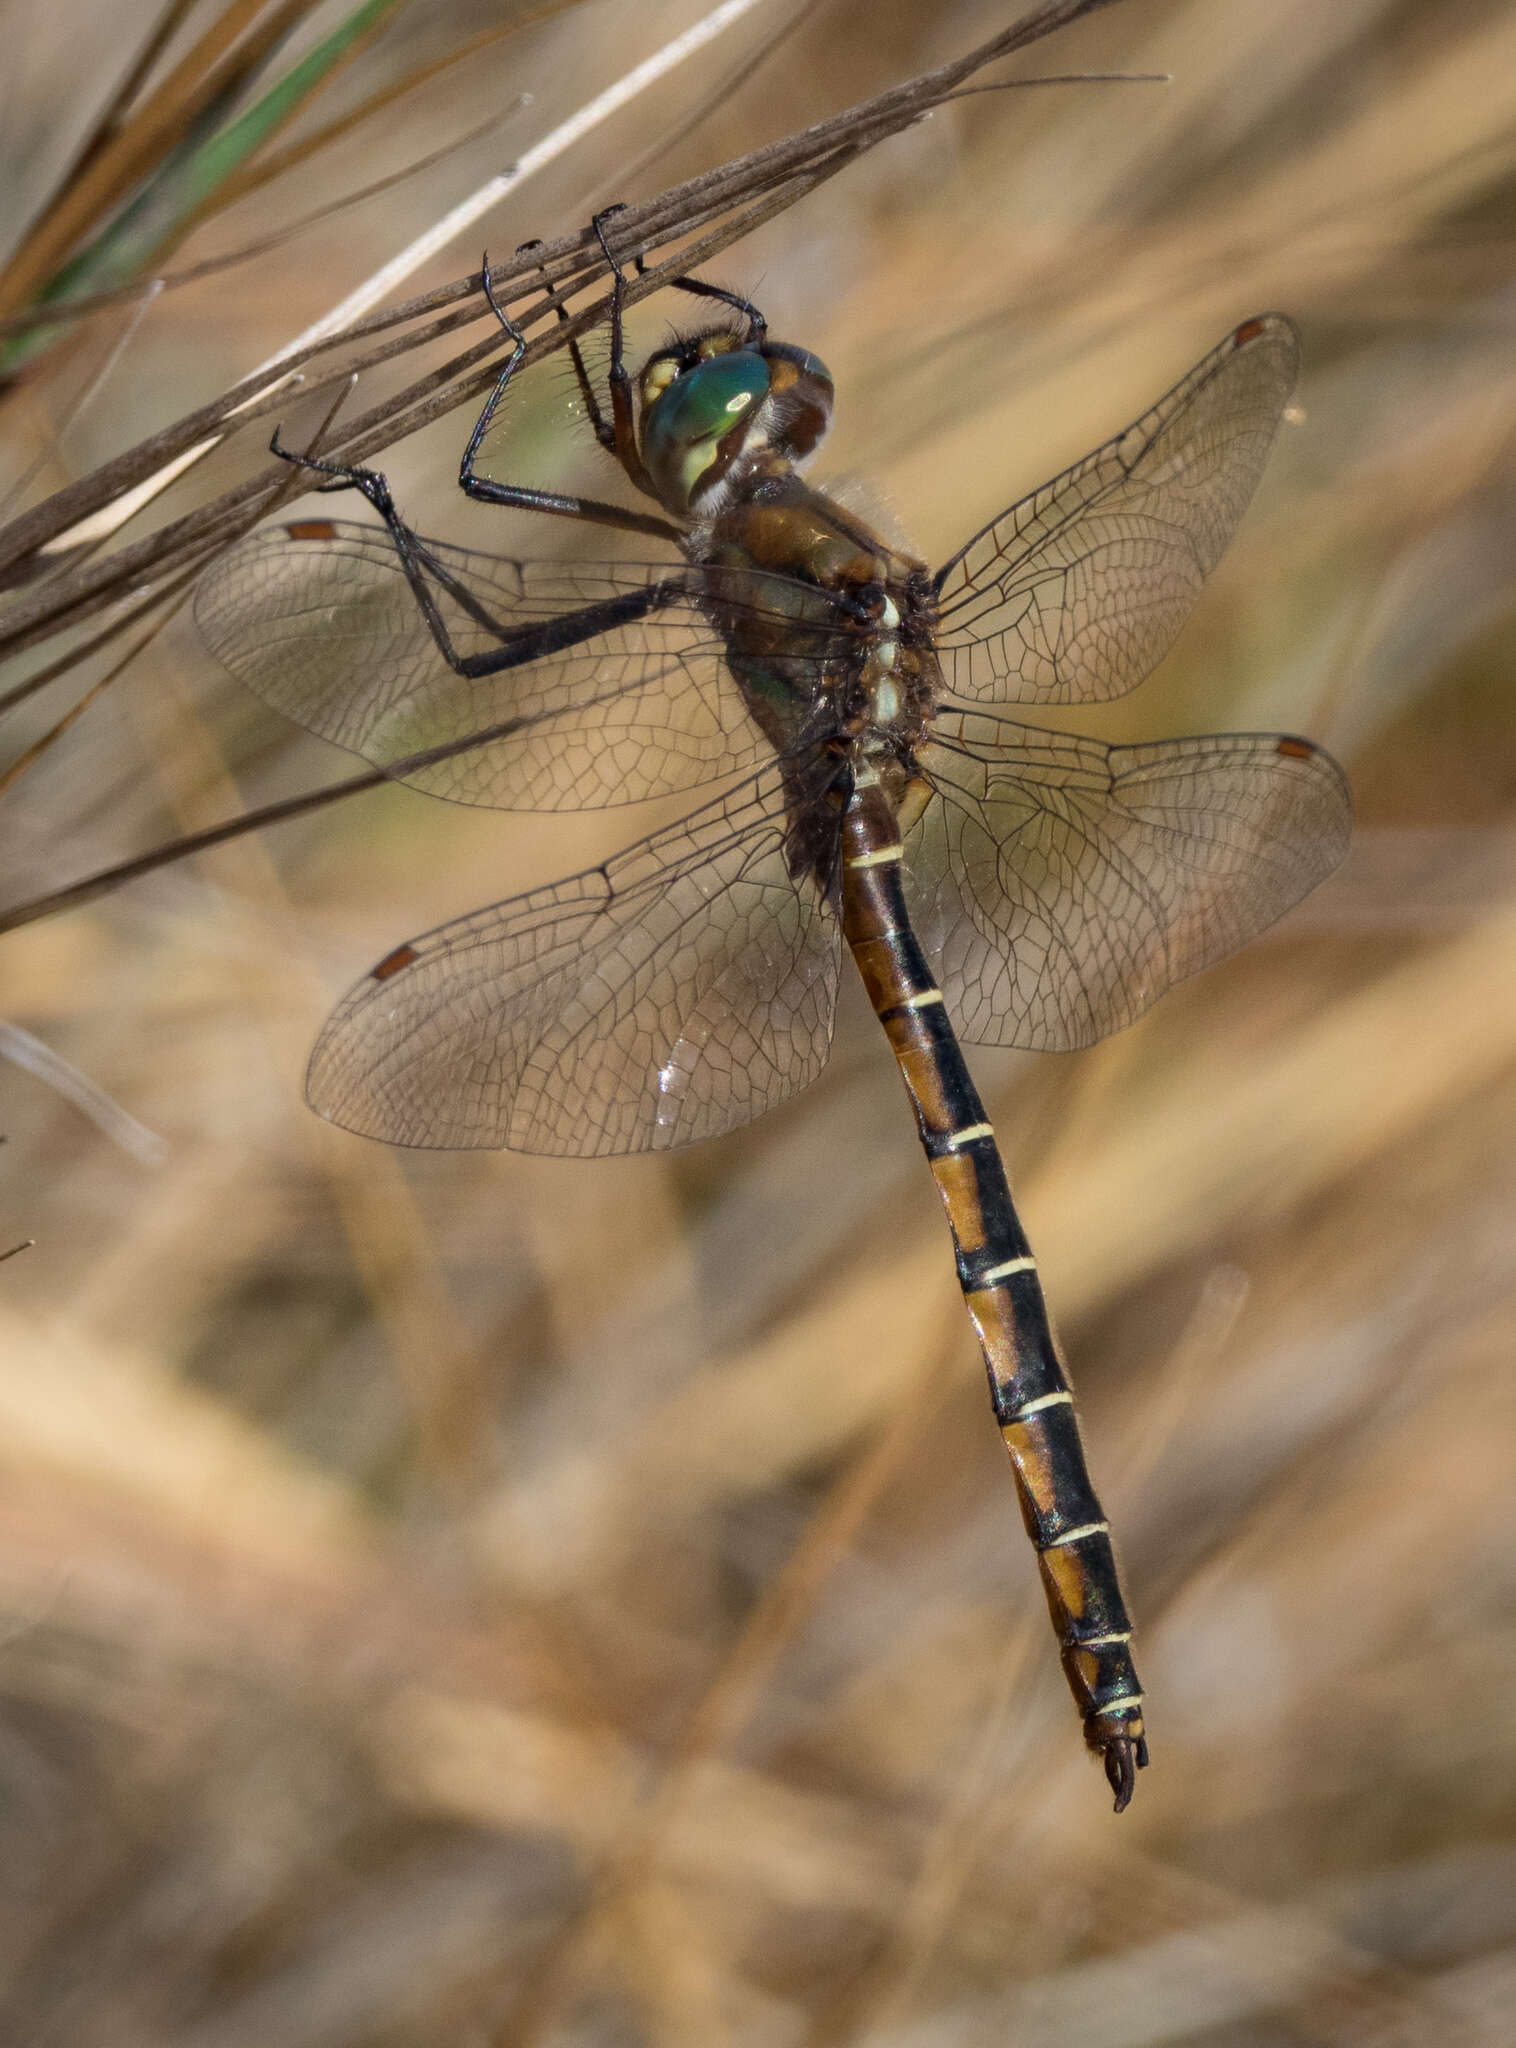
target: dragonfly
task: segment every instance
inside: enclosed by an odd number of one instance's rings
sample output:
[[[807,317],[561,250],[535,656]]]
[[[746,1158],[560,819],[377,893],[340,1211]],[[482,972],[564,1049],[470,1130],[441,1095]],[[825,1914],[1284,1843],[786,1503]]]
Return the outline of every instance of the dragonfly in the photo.
[[[210,570],[197,593],[201,636],[230,672],[276,710],[418,789],[462,803],[546,812],[604,808],[715,786],[687,815],[584,871],[456,918],[389,951],[342,1000],[318,1036],[305,1082],[311,1107],[344,1129],[398,1146],[508,1149],[582,1157],[673,1149],[735,1129],[804,1089],[828,1060],[843,951],[851,953],[895,1057],[952,1237],[959,1280],[1084,1736],[1123,1811],[1149,1754],[1129,1614],[1035,1260],[960,1042],[1049,1050],[1086,1048],[1267,927],[1337,866],[1352,814],[1344,775],[1323,749],[1294,735],[1232,733],[1117,746],[1015,720],[1004,707],[1089,704],[1126,694],[1167,652],[1251,498],[1298,370],[1297,334],[1279,314],[1247,319],[1129,427],[982,527],[933,572],[800,474],[831,420],[834,380],[810,350],[773,340],[756,305],[701,278],[675,279],[712,317],[653,350],[634,377],[624,358],[625,272],[596,221],[612,282],[604,401],[573,343],[573,369],[596,440],[652,510],[483,476],[479,452],[526,351],[523,334],[481,281],[511,348],[461,459],[460,486],[480,502],[656,536],[669,558],[652,563],[523,561],[425,539],[402,519],[381,472],[275,448],[335,489],[361,492],[382,523],[302,519],[254,533]]]

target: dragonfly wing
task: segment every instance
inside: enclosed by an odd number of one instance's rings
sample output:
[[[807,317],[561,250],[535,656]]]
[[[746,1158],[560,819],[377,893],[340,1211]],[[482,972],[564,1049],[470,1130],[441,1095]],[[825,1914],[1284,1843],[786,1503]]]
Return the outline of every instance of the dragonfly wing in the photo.
[[[585,608],[646,610],[502,671],[475,677],[460,676],[444,661],[383,527],[319,520],[259,530],[211,566],[196,592],[196,620],[205,643],[239,681],[281,714],[431,794],[489,807],[547,811],[593,809],[691,788],[762,761],[769,752],[727,670],[720,643],[696,603],[683,565],[524,563],[420,540],[428,589],[461,656],[489,655],[502,644],[477,613],[510,630],[548,628]],[[413,757],[457,745],[459,750],[422,763]]]
[[[321,1114],[347,1129],[395,1144],[591,1156],[669,1149],[729,1130],[764,1113],[816,1077],[829,1053],[840,954],[837,921],[810,883],[792,881],[785,857],[786,819],[780,775],[775,769],[593,869],[454,921],[396,950],[349,993],[329,1019],[311,1055],[307,1097]]]
[[[1134,1020],[1168,987],[1225,957],[1267,927],[1336,867],[1347,849],[1352,807],[1345,779],[1332,758],[1305,740],[1275,735],[1218,735],[1119,748],[975,714],[942,714],[921,762],[938,790],[912,836],[906,872],[918,934],[937,961],[955,1021],[970,1041],[1043,1050],[1081,1049]]]
[[[1285,317],[1271,314],[1242,324],[1134,425],[986,526],[938,574],[942,671],[952,693],[971,702],[1067,703],[1103,701],[1127,693],[1153,669],[1177,637],[1205,579],[1224,551],[1256,487],[1298,370],[1298,337]]]

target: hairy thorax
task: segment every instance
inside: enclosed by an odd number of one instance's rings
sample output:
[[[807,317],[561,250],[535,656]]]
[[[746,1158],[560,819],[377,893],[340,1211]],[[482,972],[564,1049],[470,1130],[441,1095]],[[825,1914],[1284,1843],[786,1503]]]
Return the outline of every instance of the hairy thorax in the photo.
[[[725,645],[730,666],[757,723],[782,755],[819,747],[842,759],[873,766],[899,809],[916,774],[915,755],[943,686],[934,648],[936,601],[924,564],[890,545],[862,519],[804,481],[771,453],[734,466],[723,481],[718,504],[695,522],[685,544],[691,560],[708,569],[706,608]]]

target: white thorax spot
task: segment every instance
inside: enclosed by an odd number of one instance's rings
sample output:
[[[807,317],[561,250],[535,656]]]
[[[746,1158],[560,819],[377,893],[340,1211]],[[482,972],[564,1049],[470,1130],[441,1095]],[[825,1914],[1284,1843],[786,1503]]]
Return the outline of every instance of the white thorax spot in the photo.
[[[894,636],[901,619],[893,598],[885,594],[879,620],[882,635],[871,648],[865,671],[865,682],[869,691],[874,724],[885,727],[894,722],[901,710],[900,692],[893,674],[898,654],[898,639]]]

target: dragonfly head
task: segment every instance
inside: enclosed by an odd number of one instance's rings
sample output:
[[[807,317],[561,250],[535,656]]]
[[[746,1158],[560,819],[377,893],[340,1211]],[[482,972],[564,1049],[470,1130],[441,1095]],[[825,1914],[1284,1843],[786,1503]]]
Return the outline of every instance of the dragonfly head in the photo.
[[[786,462],[801,459],[815,448],[829,424],[833,394],[832,376],[814,355],[793,346],[717,329],[672,342],[649,358],[640,375],[642,457],[659,497],[667,509],[682,514],[701,509],[740,456],[768,448]]]

